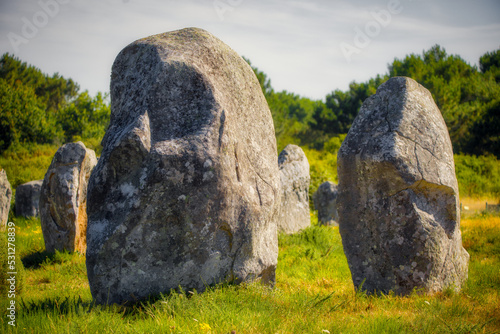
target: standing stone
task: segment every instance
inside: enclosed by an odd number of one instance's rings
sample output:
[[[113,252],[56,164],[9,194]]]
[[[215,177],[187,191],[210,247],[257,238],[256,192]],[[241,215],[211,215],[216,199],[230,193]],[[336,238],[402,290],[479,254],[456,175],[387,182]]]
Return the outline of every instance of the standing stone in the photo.
[[[277,223],[280,200],[280,189],[273,121],[258,81],[250,66],[225,44],[204,30],[189,28],[142,39],[130,44],[117,56],[112,69],[111,92],[111,121],[102,143],[103,152],[89,182],[88,197],[87,266],[89,283],[93,297],[99,303],[120,303],[137,300],[178,288],[204,290],[206,286],[226,281],[235,282],[257,280],[274,284],[278,253]]]
[[[39,205],[40,193],[43,181],[44,180],[36,180],[20,185],[16,189],[15,202],[15,206],[16,216],[20,216],[26,218],[39,216]]]
[[[280,218],[278,224],[278,230],[287,233],[294,233],[310,226],[309,193],[310,176],[309,169],[309,163],[302,149],[298,146],[290,144],[285,147],[278,157],[278,162],[281,184],[281,205]]]
[[[40,217],[42,230],[47,251],[52,252],[65,249],[70,252],[86,253],[86,240],[87,218],[86,212],[87,200],[87,184],[92,170],[97,162],[94,151],[86,148],[82,142],[77,142],[64,145],[58,149],[44,178],[40,196]]]
[[[321,225],[329,225],[338,226],[337,195],[338,197],[338,187],[334,182],[326,181],[319,186],[317,190],[313,195],[314,208],[318,211],[318,220]]]
[[[462,246],[460,227],[459,196],[451,143],[445,122],[429,91],[410,78],[395,77],[380,86],[375,94],[365,101],[339,152],[338,159],[339,191],[339,229],[355,287],[373,293],[394,291],[397,295],[407,295],[415,288],[428,293],[442,291],[449,287],[459,289],[467,278],[469,255]]]
[[[5,230],[8,220],[8,216],[12,197],[12,191],[11,186],[8,180],[6,172],[2,169],[0,172],[0,231]]]

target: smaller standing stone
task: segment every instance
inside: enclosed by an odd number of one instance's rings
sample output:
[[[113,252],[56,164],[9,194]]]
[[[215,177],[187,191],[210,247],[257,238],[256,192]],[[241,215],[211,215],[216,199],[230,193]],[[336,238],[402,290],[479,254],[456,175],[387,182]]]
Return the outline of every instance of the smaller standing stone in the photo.
[[[16,216],[20,216],[26,218],[39,216],[39,204],[40,192],[43,180],[36,180],[20,185],[16,188],[15,203],[15,208]]]
[[[87,195],[87,186],[90,175],[97,162],[94,151],[86,148],[82,142],[64,144],[56,153],[43,181],[40,198],[40,214],[42,230],[47,251],[51,252],[64,249],[71,252],[78,251],[85,254],[86,248],[86,241],[87,219],[86,211]]]
[[[5,229],[8,219],[12,195],[12,191],[11,186],[8,180],[5,170],[0,170],[0,231],[3,231]]]
[[[337,198],[338,192],[338,187],[334,182],[326,181],[319,186],[317,190],[313,195],[314,208],[318,211],[318,220],[321,225],[329,225],[338,226]]]
[[[310,226],[309,196],[308,194],[310,181],[309,164],[307,158],[302,149],[298,146],[290,144],[286,146],[280,154],[278,158],[282,191],[280,217],[278,225],[278,230],[287,233],[294,233]]]

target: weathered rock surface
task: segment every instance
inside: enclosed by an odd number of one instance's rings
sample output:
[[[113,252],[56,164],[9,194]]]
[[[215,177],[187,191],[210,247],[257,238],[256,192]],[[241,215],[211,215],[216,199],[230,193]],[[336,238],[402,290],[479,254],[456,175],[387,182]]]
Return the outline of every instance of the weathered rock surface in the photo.
[[[11,186],[8,180],[6,172],[2,169],[0,172],[0,231],[3,231],[5,228],[8,220],[8,216],[12,197],[12,191]]]
[[[16,189],[15,202],[15,208],[16,216],[20,216],[26,218],[39,216],[39,205],[40,193],[43,180],[36,180],[18,186]]]
[[[309,226],[310,226],[309,193],[310,176],[309,169],[309,163],[302,149],[298,146],[290,144],[285,147],[278,157],[278,163],[280,174],[281,187],[282,191],[281,196],[281,202],[280,217],[278,225],[278,230],[288,234],[297,232]]]
[[[87,186],[90,175],[97,162],[94,150],[86,148],[82,142],[64,144],[58,149],[44,178],[40,195],[40,217],[42,230],[47,251],[51,252],[64,249],[68,251],[86,253],[86,240],[87,218],[86,212],[87,200]]]
[[[273,284],[278,253],[277,223],[280,200],[280,189],[274,129],[271,114],[254,73],[248,64],[225,44],[207,32],[196,28],[190,28],[141,39],[128,46],[117,56],[112,69],[111,96],[111,122],[102,143],[103,152],[89,182],[88,194],[87,269],[92,296],[99,303],[122,303],[169,291],[178,288],[204,290],[206,286],[225,281],[237,282],[256,280]]]
[[[326,181],[319,186],[317,190],[313,195],[314,208],[318,211],[318,220],[321,225],[329,225],[338,226],[337,195],[338,197],[338,187],[334,182]]]
[[[338,200],[340,233],[355,287],[371,292],[394,292],[401,295],[408,294],[415,288],[428,293],[442,291],[449,287],[460,288],[467,277],[469,255],[462,246],[461,240],[458,190],[451,143],[445,122],[429,91],[411,79],[397,76],[379,87],[376,94],[365,101],[339,152],[338,159],[339,191]]]

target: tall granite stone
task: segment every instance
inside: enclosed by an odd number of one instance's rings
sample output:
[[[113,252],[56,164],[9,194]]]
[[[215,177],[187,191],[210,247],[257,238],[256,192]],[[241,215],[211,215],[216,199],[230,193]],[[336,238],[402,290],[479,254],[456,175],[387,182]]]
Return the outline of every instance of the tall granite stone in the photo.
[[[39,216],[39,205],[40,193],[43,181],[44,180],[36,180],[20,185],[16,188],[15,203],[15,208],[16,216],[24,217],[26,218]]]
[[[97,162],[94,150],[86,148],[82,142],[64,144],[57,151],[45,175],[41,189],[39,206],[42,231],[47,251],[64,250],[75,252],[86,253],[86,241],[87,219],[86,211],[87,203],[87,187],[91,172]]]
[[[309,191],[310,177],[308,160],[303,151],[299,146],[290,144],[285,147],[278,157],[278,162],[282,192],[281,193],[281,202],[280,217],[278,225],[278,230],[288,234],[297,232],[309,226],[310,226]]]
[[[445,122],[429,91],[410,78],[395,77],[380,86],[375,94],[365,101],[338,153],[339,196],[338,194],[339,229],[355,287],[374,293],[394,291],[397,295],[407,295],[415,289],[427,293],[442,291],[447,288],[459,289],[467,278],[469,255],[462,246],[460,227],[459,196],[451,143]]]
[[[0,231],[5,230],[8,220],[8,216],[12,197],[12,191],[11,186],[8,180],[6,172],[2,169],[0,172]]]
[[[258,81],[250,66],[228,46],[204,30],[190,28],[144,38],[133,43],[119,53],[112,68],[111,93],[111,122],[102,142],[103,152],[91,177],[88,190],[87,270],[92,295],[97,303],[125,303],[179,288],[204,290],[206,286],[228,281],[237,283],[256,280],[274,284],[278,253],[277,223],[280,200],[280,189],[273,121]]]
[[[338,217],[337,204],[338,188],[337,184],[329,181],[326,181],[319,186],[317,190],[313,195],[313,201],[315,209],[318,211],[318,220],[321,225],[327,225],[338,226]]]

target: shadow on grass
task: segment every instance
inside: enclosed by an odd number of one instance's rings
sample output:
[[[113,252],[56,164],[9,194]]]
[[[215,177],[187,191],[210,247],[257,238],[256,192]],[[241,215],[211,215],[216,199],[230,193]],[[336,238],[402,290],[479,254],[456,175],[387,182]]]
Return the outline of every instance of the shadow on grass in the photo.
[[[198,295],[213,292],[218,290],[235,289],[233,288],[243,287],[233,282],[226,282],[212,285],[206,285],[204,291],[199,292],[194,289],[190,290],[186,290],[181,287],[162,293],[154,294],[139,299],[132,295],[130,295],[131,299],[119,304],[100,305],[95,303],[94,306],[102,310],[106,310],[117,313],[120,313],[124,316],[135,316],[147,313],[152,309],[156,309],[159,303],[163,303],[173,305],[181,305],[192,298]]]
[[[134,317],[143,314],[154,305],[153,304],[163,299],[161,297],[149,299],[134,303],[127,303],[120,305],[116,304],[106,305],[100,305],[92,300],[83,301],[81,296],[76,297],[57,297],[34,301],[26,301],[22,298],[20,303],[20,309],[23,314],[51,313],[51,312],[56,315],[81,315],[90,313],[93,311],[101,312],[101,311],[114,313],[122,316]]]
[[[22,312],[26,314],[30,314],[40,312],[48,312],[52,311],[58,314],[78,314],[87,313],[91,311],[95,306],[95,302],[84,302],[79,295],[78,297],[72,297],[61,298],[58,297],[54,298],[49,298],[44,300],[32,301],[27,302],[22,299],[20,304]]]
[[[67,251],[56,251],[55,252],[41,251],[35,252],[25,256],[22,260],[24,267],[30,269],[36,269],[40,268],[43,264],[64,263],[64,262],[71,261],[71,257],[76,253],[70,253]]]
[[[39,252],[32,253],[22,258],[22,262],[25,268],[30,269],[36,269],[40,268],[43,263],[46,262],[52,262],[55,258],[56,254],[46,251],[37,251]]]

